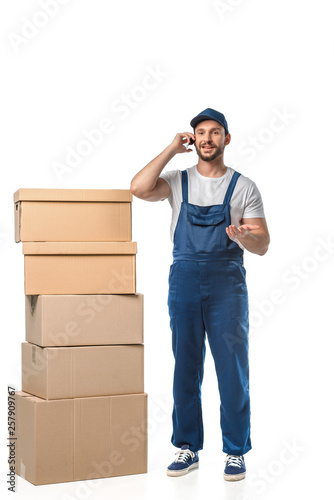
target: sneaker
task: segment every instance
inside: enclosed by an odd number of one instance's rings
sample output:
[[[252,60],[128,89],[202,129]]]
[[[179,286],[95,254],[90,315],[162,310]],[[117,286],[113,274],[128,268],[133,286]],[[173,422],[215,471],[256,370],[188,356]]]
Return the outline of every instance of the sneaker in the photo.
[[[180,452],[176,452],[176,458],[168,467],[166,472],[168,476],[179,476],[187,474],[189,470],[196,468],[199,466],[198,452],[193,452],[189,450],[189,446],[190,445],[186,444],[181,447]]]
[[[237,481],[245,478],[246,474],[246,468],[244,458],[243,456],[227,455],[225,462],[226,464],[224,471],[224,479],[228,481]]]

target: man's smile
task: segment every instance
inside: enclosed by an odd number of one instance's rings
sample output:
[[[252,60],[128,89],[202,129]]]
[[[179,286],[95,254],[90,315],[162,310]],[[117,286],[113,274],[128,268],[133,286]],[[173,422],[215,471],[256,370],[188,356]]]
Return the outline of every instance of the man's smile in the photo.
[[[200,147],[205,151],[210,151],[216,147],[209,145],[205,145]]]

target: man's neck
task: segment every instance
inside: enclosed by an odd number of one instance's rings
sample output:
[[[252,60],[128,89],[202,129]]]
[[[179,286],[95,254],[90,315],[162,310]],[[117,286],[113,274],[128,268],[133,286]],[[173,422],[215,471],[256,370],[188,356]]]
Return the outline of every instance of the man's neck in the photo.
[[[206,177],[218,178],[226,174],[227,168],[222,160],[224,159],[217,158],[217,159],[210,162],[203,161],[201,158],[198,158],[197,171],[202,175]]]

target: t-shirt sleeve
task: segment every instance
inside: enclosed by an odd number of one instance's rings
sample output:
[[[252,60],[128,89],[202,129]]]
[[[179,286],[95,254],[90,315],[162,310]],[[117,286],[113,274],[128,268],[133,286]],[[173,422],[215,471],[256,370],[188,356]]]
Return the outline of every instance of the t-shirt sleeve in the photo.
[[[170,171],[164,171],[159,177],[163,179],[169,184],[171,191],[170,195],[168,198],[169,203],[172,204],[172,200],[175,183],[175,181],[177,177],[178,170],[172,170]]]
[[[243,218],[265,218],[263,203],[261,195],[259,190],[254,182],[252,182],[247,191],[246,201],[243,214]]]

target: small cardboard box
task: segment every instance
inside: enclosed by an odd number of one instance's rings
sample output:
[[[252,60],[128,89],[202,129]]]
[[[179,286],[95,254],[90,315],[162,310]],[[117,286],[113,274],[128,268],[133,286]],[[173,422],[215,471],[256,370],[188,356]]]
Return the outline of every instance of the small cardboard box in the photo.
[[[144,345],[110,346],[49,347],[42,347],[29,343],[22,343],[22,390],[29,393],[45,399],[58,399],[137,393],[144,392]]]
[[[26,330],[26,341],[42,346],[100,345],[130,344],[143,344],[143,294],[123,295],[105,295],[39,295],[25,296]]]
[[[25,290],[25,295],[62,294],[130,294],[136,292],[136,282],[135,259],[137,251],[137,242],[26,242],[21,245],[24,256]]]
[[[147,394],[142,394],[71,399],[47,401],[20,391],[15,394],[16,410],[16,430],[15,435],[16,471],[18,475],[36,485],[146,473],[147,469]]]
[[[129,190],[113,189],[109,190],[89,189],[20,189],[14,193],[15,223],[15,241],[131,241],[131,209],[132,195]]]

